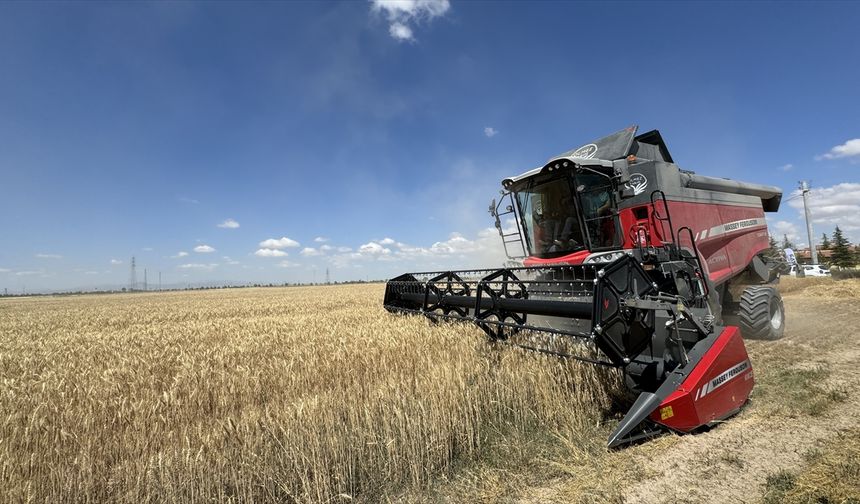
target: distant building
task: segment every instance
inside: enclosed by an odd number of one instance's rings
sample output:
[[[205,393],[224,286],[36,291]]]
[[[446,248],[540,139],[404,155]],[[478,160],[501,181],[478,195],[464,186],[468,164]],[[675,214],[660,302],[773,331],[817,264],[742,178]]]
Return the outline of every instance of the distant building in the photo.
[[[816,246],[819,263],[829,263],[833,254],[833,250],[829,249],[822,249],[820,246]],[[809,247],[803,249],[799,249],[795,251],[795,255],[799,263],[811,263],[811,255]],[[853,253],[860,254],[860,245],[850,247]]]
[[[807,263],[811,262],[811,253],[809,248],[803,248],[795,251],[796,259],[801,263]],[[832,250],[824,249],[820,247],[816,247],[819,261],[822,262],[828,262],[832,255]]]

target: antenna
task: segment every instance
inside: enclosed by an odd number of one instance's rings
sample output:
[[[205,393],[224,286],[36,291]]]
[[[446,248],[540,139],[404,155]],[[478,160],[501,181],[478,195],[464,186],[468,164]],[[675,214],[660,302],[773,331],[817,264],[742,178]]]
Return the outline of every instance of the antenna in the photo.
[[[808,238],[812,264],[818,264],[818,260],[817,251],[815,247],[814,240],[813,226],[808,205],[808,195],[810,190],[808,181],[799,181],[800,185],[799,188],[802,192],[804,207]]]
[[[132,293],[136,288],[136,263],[134,255],[131,259],[130,269],[129,290]]]
[[[331,283],[330,280],[330,275],[329,268],[326,268],[326,277],[325,282],[327,285]]]

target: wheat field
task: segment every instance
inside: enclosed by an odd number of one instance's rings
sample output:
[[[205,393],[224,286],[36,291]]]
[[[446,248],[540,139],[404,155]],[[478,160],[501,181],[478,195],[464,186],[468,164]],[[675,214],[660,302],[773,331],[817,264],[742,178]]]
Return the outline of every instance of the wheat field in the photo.
[[[595,427],[607,405],[612,378],[603,370],[489,344],[479,330],[463,324],[431,324],[423,318],[390,315],[381,308],[382,285],[223,290],[0,300],[0,502],[374,502],[423,488],[480,454],[487,441],[500,433],[541,428],[571,440]]]

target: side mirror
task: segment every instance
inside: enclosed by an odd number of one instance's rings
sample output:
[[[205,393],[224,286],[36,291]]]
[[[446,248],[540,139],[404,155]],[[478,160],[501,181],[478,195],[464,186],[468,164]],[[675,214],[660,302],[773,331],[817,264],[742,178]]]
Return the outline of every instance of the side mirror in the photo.
[[[630,181],[629,164],[627,159],[613,160],[613,167],[618,186],[618,192],[617,192],[619,199],[627,199],[635,196],[635,190],[630,185]]]
[[[489,208],[489,212],[495,219],[495,226],[501,235],[502,232],[501,229],[502,229],[499,215],[497,210],[497,206],[495,198],[491,202]]]
[[[618,180],[619,186],[623,185],[630,181],[629,164],[627,159],[621,159],[613,161],[613,167],[615,175]]]

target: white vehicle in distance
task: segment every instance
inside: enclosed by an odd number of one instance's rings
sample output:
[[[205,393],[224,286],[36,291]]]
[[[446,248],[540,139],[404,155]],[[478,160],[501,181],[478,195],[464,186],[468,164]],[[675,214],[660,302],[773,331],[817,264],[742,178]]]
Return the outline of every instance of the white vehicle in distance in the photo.
[[[827,267],[817,264],[801,264],[803,265],[792,266],[790,273],[793,276],[798,276],[798,268],[801,268],[803,271],[802,275],[809,277],[820,277],[831,276],[831,271]]]

